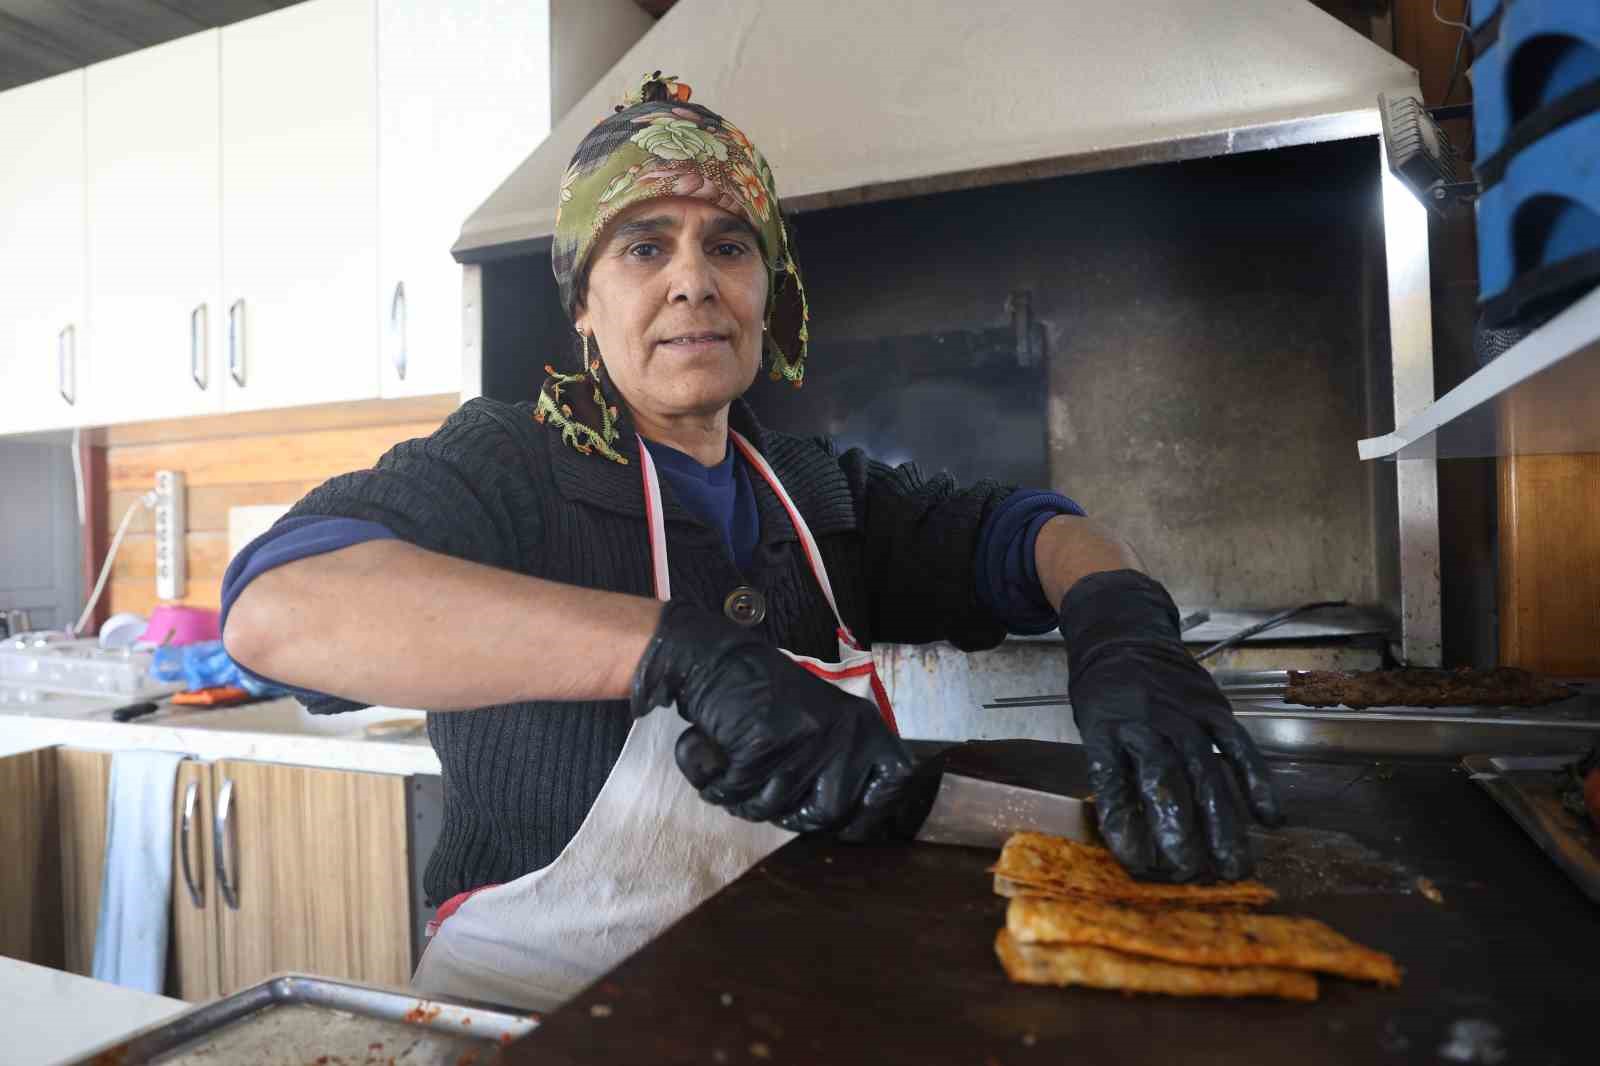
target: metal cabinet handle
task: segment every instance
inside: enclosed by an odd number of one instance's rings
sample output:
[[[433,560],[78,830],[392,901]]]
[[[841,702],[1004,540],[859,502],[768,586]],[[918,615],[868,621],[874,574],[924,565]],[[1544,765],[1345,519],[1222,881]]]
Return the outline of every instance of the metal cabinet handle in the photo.
[[[69,323],[58,335],[58,390],[64,401],[69,405],[76,405],[76,368],[75,327]]]
[[[208,333],[207,325],[208,313],[207,303],[202,303],[191,312],[190,325],[190,364],[191,376],[198,389],[206,392],[209,382]]]
[[[406,377],[408,360],[406,329],[406,299],[403,281],[397,281],[391,303],[389,322],[390,338],[392,349],[391,358],[399,380],[404,381]]]
[[[213,839],[214,867],[219,890],[225,902],[231,909],[239,910],[239,903],[237,893],[228,873],[230,845],[232,838],[228,831],[233,787],[232,778],[227,778],[220,789],[213,824]]]
[[[189,782],[185,792],[180,834],[181,864],[183,878],[193,905],[197,908],[203,908],[204,903],[202,894],[195,881],[191,865],[191,832],[198,794],[198,782]]]
[[[230,376],[239,387],[246,387],[246,374],[244,344],[244,330],[245,300],[241,297],[230,305],[228,313],[228,361]]]

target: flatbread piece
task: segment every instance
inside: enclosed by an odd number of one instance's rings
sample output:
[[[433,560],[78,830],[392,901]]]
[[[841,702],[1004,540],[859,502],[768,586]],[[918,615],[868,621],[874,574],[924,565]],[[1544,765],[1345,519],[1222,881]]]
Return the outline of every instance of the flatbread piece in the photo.
[[[1393,986],[1400,984],[1401,972],[1391,956],[1355,943],[1316,919],[1235,911],[1225,912],[1172,908],[1141,908],[1087,901],[1014,898],[1008,907],[1007,928],[1014,940],[1021,944],[1094,945],[1134,955],[1202,966],[1263,966],[1321,972]]]
[[[1247,881],[1207,885],[1171,884],[1135,881],[1106,849],[1040,833],[1020,832],[1009,837],[994,868],[996,893],[1004,896],[1037,895],[1053,898],[1084,898],[1138,904],[1205,906],[1222,905],[1261,905],[1277,899],[1276,892],[1259,882]]]
[[[1262,996],[1311,1002],[1318,998],[1317,978],[1305,972],[1264,967],[1204,967],[1134,956],[1101,947],[1078,945],[1047,945],[1018,943],[1007,928],[998,932],[994,949],[1010,980],[1019,983],[1062,986],[1078,985],[1112,990],[1185,996],[1249,997]]]

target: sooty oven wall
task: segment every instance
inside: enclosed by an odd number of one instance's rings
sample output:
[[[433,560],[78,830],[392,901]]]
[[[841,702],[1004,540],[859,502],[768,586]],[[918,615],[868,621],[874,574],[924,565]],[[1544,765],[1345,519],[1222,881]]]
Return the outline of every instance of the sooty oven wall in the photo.
[[[834,435],[968,478],[984,473],[1064,491],[1128,537],[1181,603],[1264,608],[1338,596],[1378,604],[1392,580],[1385,540],[1392,472],[1357,462],[1355,441],[1380,430],[1388,416],[1387,337],[1375,140],[1366,139],[1008,185],[807,213],[796,218],[795,239],[812,306],[812,367],[802,391],[759,379],[749,398],[765,421],[780,428]],[[530,398],[551,355],[576,366],[572,330],[561,313],[545,254],[530,254],[484,264],[485,394],[504,399]],[[999,347],[1014,326],[1009,299],[1025,291],[1042,334],[1043,358],[1036,366]]]

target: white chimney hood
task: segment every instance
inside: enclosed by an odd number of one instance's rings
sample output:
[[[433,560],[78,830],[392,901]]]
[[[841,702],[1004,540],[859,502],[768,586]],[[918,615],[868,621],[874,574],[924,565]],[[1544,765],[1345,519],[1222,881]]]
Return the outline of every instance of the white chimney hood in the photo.
[[[1304,0],[993,0],[681,0],[572,111],[466,222],[453,251],[464,262],[490,260],[551,236],[558,183],[578,142],[648,70],[681,76],[699,101],[742,127],[769,157],[786,207],[804,210],[1153,162],[1377,134],[1376,94],[1416,94],[1415,70]]]

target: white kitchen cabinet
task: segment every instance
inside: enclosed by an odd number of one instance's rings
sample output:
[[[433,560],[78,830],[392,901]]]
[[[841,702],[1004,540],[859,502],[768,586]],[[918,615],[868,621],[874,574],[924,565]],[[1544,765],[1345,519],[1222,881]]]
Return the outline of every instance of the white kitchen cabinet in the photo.
[[[97,358],[86,391],[91,421],[103,423],[220,412],[223,398],[220,227],[219,30],[193,35],[92,66],[87,71],[88,238],[89,331]]]
[[[76,71],[0,93],[0,434],[69,427],[81,423],[82,384],[87,376],[89,356],[85,324],[85,227],[84,72]]]
[[[379,143],[379,300],[375,322],[380,336],[382,396],[397,397],[458,391],[462,380],[462,272],[449,252],[463,221],[549,132],[551,125],[551,20],[548,0],[460,0],[447,4],[415,0],[377,0]]]
[[[459,391],[463,384],[462,271],[449,254],[461,223],[549,132],[554,121],[654,23],[630,0],[307,0],[296,5],[0,94],[0,433]]]
[[[238,411],[369,398],[378,396],[376,296],[377,280],[377,126],[374,0],[311,0],[221,29],[222,291],[221,323],[226,374],[224,408]]]

